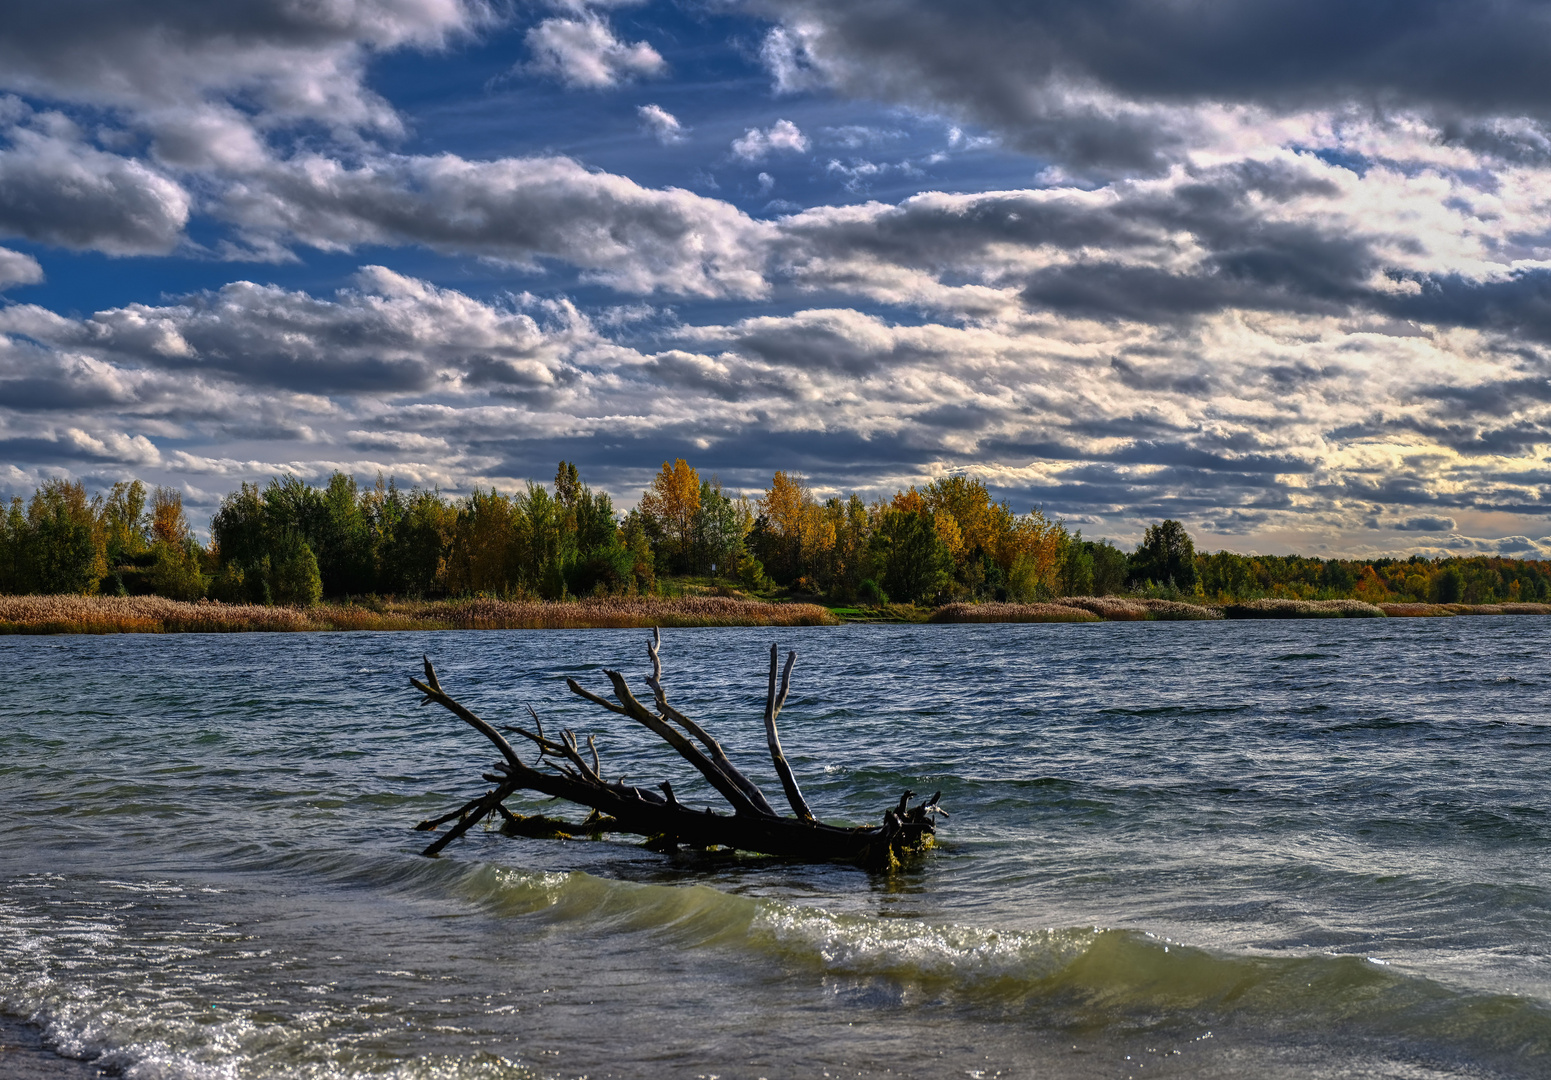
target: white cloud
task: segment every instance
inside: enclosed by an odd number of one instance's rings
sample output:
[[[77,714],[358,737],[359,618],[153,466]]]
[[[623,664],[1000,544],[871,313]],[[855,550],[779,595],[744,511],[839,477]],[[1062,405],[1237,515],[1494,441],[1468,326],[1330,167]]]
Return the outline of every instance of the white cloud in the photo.
[[[78,250],[91,249],[117,255],[158,254],[169,252],[179,244],[191,211],[192,198],[179,183],[142,162],[99,150],[77,139],[68,125],[47,125],[48,117],[34,118],[35,127],[11,127],[6,133],[11,144],[0,152],[0,235],[16,236]]]
[[[400,122],[391,107],[363,84],[364,69],[370,54],[408,47],[432,50],[493,20],[491,9],[478,0],[329,0],[314,4],[281,0],[232,0],[214,5],[203,0],[167,0],[103,5],[92,0],[56,0],[45,4],[29,4],[8,13],[5,33],[0,36],[0,87],[35,96],[141,113],[202,109],[216,102],[240,99],[260,106],[263,125],[304,117],[332,125],[396,130]]]
[[[534,57],[530,70],[557,78],[567,86],[585,89],[600,89],[614,86],[638,76],[655,76],[665,72],[667,65],[659,53],[647,42],[624,43],[617,39],[608,23],[593,12],[583,12],[576,17],[547,19],[528,31],[526,41]]]
[[[824,74],[816,68],[807,52],[806,39],[809,31],[803,24],[792,26],[777,26],[769,31],[761,44],[760,59],[771,75],[777,93],[793,93],[823,87],[826,81]]]
[[[733,141],[732,150],[735,156],[747,162],[758,162],[773,153],[802,153],[809,149],[810,144],[808,139],[792,121],[780,119],[767,129],[749,128],[743,136]]]
[[[45,280],[41,265],[31,255],[0,247],[0,290],[8,286],[38,284]]]
[[[771,230],[729,204],[675,188],[649,190],[622,176],[590,170],[572,159],[559,157],[511,158],[481,162],[445,155],[437,157],[382,156],[351,169],[326,157],[296,158],[230,187],[219,212],[259,246],[298,242],[329,250],[348,250],[363,244],[418,244],[449,253],[475,254],[525,266],[543,258],[558,258],[584,270],[590,278],[633,293],[672,292],[703,296],[759,296],[769,289],[762,272]]]
[[[1201,318],[1190,329],[1022,313],[1014,306],[972,322],[896,321],[840,306],[650,331],[651,349],[614,341],[566,301],[484,301],[379,267],[363,268],[355,285],[328,298],[244,281],[161,305],[129,305],[73,320],[27,304],[0,308],[0,360],[0,421],[12,459],[29,465],[161,460],[161,468],[247,478],[265,462],[287,462],[302,475],[325,475],[343,445],[375,453],[369,467],[465,490],[472,482],[514,484],[530,467],[607,439],[616,473],[643,442],[684,446],[709,463],[730,451],[783,465],[797,441],[811,470],[836,487],[915,482],[948,468],[975,467],[997,484],[1118,532],[1133,515],[1170,514],[1211,535],[1267,535],[1285,529],[1388,530],[1426,543],[1468,511],[1516,513],[1549,482],[1537,461],[1551,445],[1551,393],[1527,396],[1515,389],[1551,371],[1551,358],[1478,332],[1352,332],[1339,317],[1293,318],[1225,310]],[[1540,448],[1527,454],[1495,434],[1506,430]],[[164,436],[181,440],[176,455],[156,449]],[[630,334],[631,321],[613,320],[611,333]]]
[[[675,116],[656,104],[647,104],[638,107],[637,114],[644,128],[665,145],[669,145],[684,141],[687,130]]]

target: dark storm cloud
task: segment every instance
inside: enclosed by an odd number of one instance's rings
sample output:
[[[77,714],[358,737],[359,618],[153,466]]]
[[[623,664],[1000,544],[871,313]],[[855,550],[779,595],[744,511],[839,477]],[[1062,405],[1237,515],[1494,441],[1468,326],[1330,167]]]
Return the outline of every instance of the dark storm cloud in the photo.
[[[1357,0],[1209,0],[1199,3],[1159,3],[1152,0],[974,0],[946,5],[920,0],[865,0],[841,5],[815,0],[759,0],[752,6],[780,20],[786,28],[766,49],[778,77],[796,86],[800,72],[850,94],[950,111],[993,128],[1018,145],[1074,168],[1156,169],[1190,132],[1189,118],[1159,123],[1168,110],[1213,103],[1251,104],[1277,111],[1360,107],[1378,110],[1414,110],[1448,118],[1506,115],[1551,119],[1543,78],[1551,63],[1551,14],[1540,0]]]

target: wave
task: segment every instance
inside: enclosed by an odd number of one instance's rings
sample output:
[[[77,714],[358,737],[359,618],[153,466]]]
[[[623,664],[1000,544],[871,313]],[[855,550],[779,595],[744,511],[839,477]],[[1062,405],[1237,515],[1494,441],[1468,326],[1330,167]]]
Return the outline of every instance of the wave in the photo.
[[[881,1000],[926,1008],[981,1029],[1056,1031],[1112,1043],[1138,1036],[1192,1038],[1212,1029],[1285,1046],[1312,1039],[1389,1040],[1477,1066],[1496,1060],[1517,1073],[1544,1067],[1551,1052],[1551,1011],[1541,1002],[1511,995],[1465,992],[1365,956],[1229,952],[1198,947],[1133,930],[1088,926],[1017,930],[835,912],[813,904],[731,893],[706,885],[622,881],[581,872],[547,872],[382,854],[292,852],[270,869],[333,891],[476,911],[525,940],[615,942],[623,951],[682,957],[708,971],[735,971],[788,986],[882,989]],[[0,1010],[35,1022],[62,1053],[97,1059],[130,1080],[235,1080],[279,1076],[309,1080],[514,1078],[533,1075],[525,1064],[487,1053],[362,1054],[384,1031],[404,1032],[393,1001],[385,1003],[381,1032],[368,1031],[356,1006],[326,998],[277,1000],[272,989],[250,996],[241,969],[266,947],[205,916],[198,889],[171,881],[102,880],[87,889],[57,874],[11,886],[0,906]],[[130,931],[118,913],[124,903],[187,911],[176,933]],[[22,885],[49,897],[48,904],[30,903]]]
[[[667,885],[609,880],[584,873],[542,874],[483,865],[458,882],[457,893],[495,914],[575,924],[579,932],[646,933],[677,949],[725,949],[810,977],[892,981],[935,1001],[1002,1018],[1021,1015],[1073,1030],[1122,1032],[1154,1029],[1161,1023],[1200,1025],[1234,1023],[1255,1029],[1328,1035],[1334,1024],[1356,1037],[1395,1037],[1488,1055],[1540,1060],[1551,1057],[1551,1008],[1522,996],[1463,992],[1394,967],[1381,958],[1352,955],[1233,954],[1191,946],[1136,930],[1089,927],[1007,930],[838,913],[779,900],[731,895],[704,885]]]

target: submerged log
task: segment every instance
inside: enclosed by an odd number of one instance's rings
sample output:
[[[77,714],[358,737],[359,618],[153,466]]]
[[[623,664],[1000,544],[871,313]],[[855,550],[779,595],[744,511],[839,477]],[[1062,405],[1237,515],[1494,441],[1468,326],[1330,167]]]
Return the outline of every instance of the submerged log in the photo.
[[[618,671],[605,670],[616,700],[610,701],[567,679],[568,689],[588,702],[641,724],[668,744],[703,777],[731,808],[731,813],[692,809],[680,802],[666,779],[653,790],[606,777],[594,737],[586,736],[587,755],[572,730],[561,730],[558,740],[547,736],[536,712],[529,707],[534,729],[489,724],[443,690],[429,657],[425,658],[425,678],[410,681],[423,695],[421,704],[439,704],[482,734],[503,756],[482,778],[497,786],[456,810],[416,826],[429,832],[457,820],[422,852],[432,857],[476,824],[499,813],[509,833],[540,836],[578,836],[614,831],[645,836],[653,848],[725,848],[806,861],[845,861],[867,866],[890,865],[902,854],[931,846],[936,816],[947,814],[938,804],[941,792],[912,805],[915,793],[907,790],[876,826],[848,827],[818,822],[805,801],[781,746],[776,722],[788,694],[796,653],[789,652],[778,682],[778,649],[771,645],[764,724],[771,757],[792,815],[778,814],[755,783],[733,765],[718,742],[697,723],[669,704],[662,673],[660,632],[655,631],[647,649],[653,672],[645,678],[655,709],[641,703]],[[592,809],[583,824],[513,815],[503,803],[518,791],[536,792]],[[503,732],[518,735],[538,748],[533,763],[525,762]]]

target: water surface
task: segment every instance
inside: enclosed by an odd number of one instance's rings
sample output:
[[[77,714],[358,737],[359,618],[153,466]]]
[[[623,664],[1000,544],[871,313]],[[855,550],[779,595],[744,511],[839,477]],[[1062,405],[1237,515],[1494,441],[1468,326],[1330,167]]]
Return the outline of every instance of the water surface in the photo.
[[[605,769],[709,805],[715,797],[653,736],[570,698],[564,676],[604,689],[603,666],[646,670],[641,630],[6,638],[0,752],[7,827],[0,835],[0,1013],[61,1053],[134,1078],[468,1078],[617,1076],[1538,1077],[1551,1074],[1551,740],[1544,673],[1551,619],[1479,619],[677,630],[664,636],[669,692],[778,798],[760,723],[768,642],[800,650],[782,741],[817,815],[870,823],[906,789],[942,792],[951,814],[938,851],[900,873],[652,854],[627,840],[599,843],[513,839],[479,829],[431,861],[410,826],[476,795],[493,752],[447,713],[418,707],[406,681],[429,651],[447,688],[488,717],[513,719],[530,703],[551,723],[599,733]],[[557,803],[513,800],[514,810],[556,813]]]

